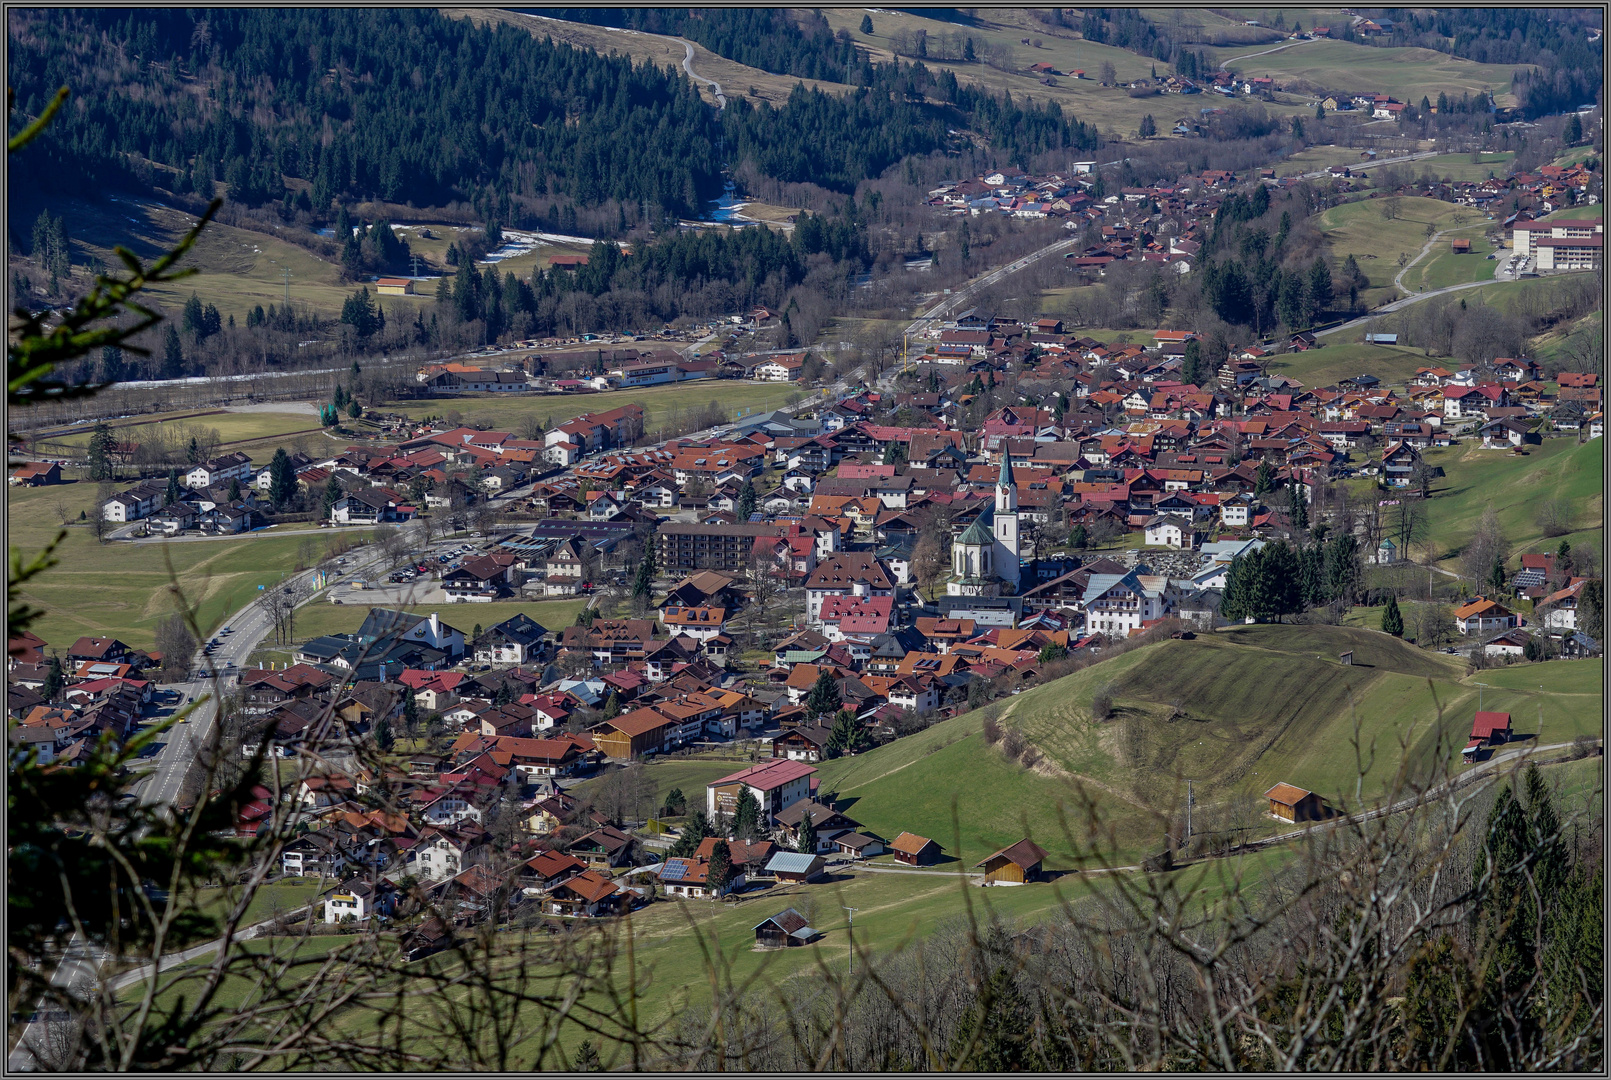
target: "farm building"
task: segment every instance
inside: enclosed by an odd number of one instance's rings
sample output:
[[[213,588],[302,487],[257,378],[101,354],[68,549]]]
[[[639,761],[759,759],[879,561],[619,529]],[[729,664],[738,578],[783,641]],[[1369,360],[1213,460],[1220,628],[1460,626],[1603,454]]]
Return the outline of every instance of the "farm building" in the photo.
[[[1479,711],[1475,714],[1470,739],[1462,754],[1468,761],[1479,751],[1485,747],[1504,745],[1511,735],[1511,714],[1504,712]]]
[[[809,882],[821,876],[825,863],[821,856],[807,853],[780,851],[772,856],[764,869],[782,883],[804,883]]]
[[[1468,254],[1471,250],[1470,239],[1456,239],[1451,242],[1451,252],[1457,254]]]
[[[376,282],[376,293],[382,295],[414,295],[414,281],[408,278],[394,277],[379,277]]]
[[[1282,782],[1265,792],[1265,796],[1269,801],[1269,813],[1279,819],[1292,822],[1321,819],[1324,802],[1317,794]]]
[[[791,947],[808,944],[822,935],[807,924],[807,920],[791,907],[758,924],[754,928],[756,945],[765,948]]]
[[[935,861],[940,854],[941,850],[937,842],[908,832],[902,832],[890,846],[895,859],[899,862],[914,866],[927,865]]]
[[[1020,884],[1040,880],[1046,852],[1030,840],[1026,838],[989,856],[975,865],[984,868],[985,884]]]

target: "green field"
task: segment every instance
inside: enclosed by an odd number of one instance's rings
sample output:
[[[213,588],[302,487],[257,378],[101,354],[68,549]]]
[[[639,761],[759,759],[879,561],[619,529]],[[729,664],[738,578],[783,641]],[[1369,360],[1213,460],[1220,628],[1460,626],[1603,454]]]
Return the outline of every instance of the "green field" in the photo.
[[[1211,48],[1207,50],[1215,63],[1228,62],[1231,69],[1247,76],[1271,76],[1280,84],[1301,79],[1313,88],[1352,93],[1383,92],[1400,101],[1418,102],[1423,95],[1435,100],[1441,91],[1453,96],[1491,90],[1500,106],[1516,104],[1510,91],[1512,66],[1482,64],[1421,48],[1383,48],[1333,40],[1315,40],[1268,55],[1248,56],[1272,47],[1267,45],[1231,49]]]
[[[1539,219],[1545,221],[1563,218],[1567,219],[1604,220],[1604,203],[1591,205],[1567,207],[1545,215]]]
[[[1365,152],[1358,148],[1329,145],[1308,146],[1297,153],[1279,159],[1275,167],[1278,177],[1284,177],[1302,175],[1339,165],[1356,167],[1366,162]]]
[[[159,414],[135,424],[118,424],[112,429],[119,441],[138,443],[151,437],[159,427],[169,434],[176,425],[182,432],[191,428],[215,429],[220,437],[219,451],[241,450],[265,461],[279,445],[288,445],[292,439],[300,436],[314,454],[327,445],[333,450],[343,449],[347,443],[324,440],[317,416],[292,412],[263,412],[235,413],[223,411],[194,416],[192,411],[166,415]],[[42,454],[82,453],[87,447],[91,431],[90,426],[84,426],[71,434],[40,440],[39,449]]]
[[[33,629],[55,648],[64,650],[82,635],[111,635],[139,648],[154,648],[155,624],[174,610],[169,565],[190,602],[199,604],[199,622],[209,631],[256,596],[258,584],[272,583],[295,569],[303,537],[262,535],[162,544],[97,543],[87,526],[74,526],[57,554],[61,564],[22,587],[22,597],[46,612]],[[96,485],[80,483],[66,486],[9,490],[7,504],[8,544],[18,546],[28,557],[43,547],[59,528],[53,506],[62,499],[76,519],[78,509],[92,510],[96,501]],[[355,539],[368,533],[342,533]]]
[[[1510,165],[1515,155],[1513,151],[1479,153],[1479,161],[1473,162],[1469,154],[1442,154],[1409,163],[1407,167],[1418,177],[1430,175],[1441,180],[1478,182],[1493,177],[1503,178],[1510,172]]]
[[[1320,213],[1316,224],[1331,244],[1333,257],[1339,264],[1351,253],[1369,280],[1369,287],[1362,291],[1361,298],[1369,308],[1396,299],[1401,295],[1393,286],[1401,255],[1408,261],[1416,258],[1426,244],[1425,226],[1430,225],[1436,230],[1480,224],[1487,219],[1481,212],[1423,197],[1397,197],[1351,201]],[[1385,204],[1390,204],[1399,216],[1391,220],[1382,216]]]
[[[803,395],[803,391],[793,384],[722,380],[702,380],[689,383],[578,395],[517,396],[495,395],[424,401],[411,400],[390,403],[387,408],[412,417],[443,416],[451,411],[460,414],[467,423],[484,423],[496,430],[517,430],[523,419],[534,418],[548,426],[561,424],[582,413],[607,411],[633,402],[645,408],[645,436],[655,439],[658,426],[679,419],[715,400],[731,419],[741,410],[752,411],[781,408],[790,395]]]
[[[1038,102],[1056,101],[1063,109],[1124,138],[1133,138],[1144,115],[1152,114],[1161,127],[1166,112],[1171,119],[1181,111],[1181,100],[1163,96],[1131,98],[1122,87],[1101,87],[1100,72],[1104,62],[1112,64],[1119,82],[1148,77],[1155,68],[1162,75],[1168,64],[1119,48],[1076,38],[1069,30],[1052,34],[1026,10],[1004,8],[976,10],[973,24],[961,26],[907,11],[882,9],[873,14],[874,34],[860,34],[861,8],[824,8],[823,13],[833,31],[847,30],[858,45],[870,48],[877,60],[890,58],[890,37],[901,31],[927,30],[931,54],[922,62],[931,70],[950,70],[962,83],[979,85],[998,94],[1009,90],[1015,99],[1029,97]],[[981,62],[947,61],[935,59],[935,40],[955,32],[971,37],[981,55],[987,47],[1011,49],[1013,59],[1007,71]],[[1042,84],[1027,69],[1037,62],[1049,63],[1057,71],[1083,70],[1086,78],[1057,77],[1055,87]],[[1280,117],[1301,114],[1303,107],[1279,102],[1265,107]],[[1026,37],[1041,46],[1021,44]]]
[[[1487,258],[1496,251],[1496,245],[1485,237],[1486,223],[1457,229],[1439,236],[1428,254],[1410,265],[1403,276],[1402,283],[1411,292],[1439,289],[1453,285],[1492,279],[1499,262]],[[1457,254],[1452,251],[1452,242],[1457,239],[1470,240],[1470,252]]]
[[[1525,456],[1482,448],[1479,440],[1467,439],[1459,446],[1425,451],[1426,462],[1443,467],[1447,477],[1434,483],[1427,507],[1430,541],[1445,561],[1456,557],[1488,505],[1492,503],[1514,555],[1529,551],[1554,551],[1562,538],[1575,545],[1587,544],[1603,553],[1604,474],[1602,442],[1597,440],[1578,445],[1572,438],[1547,438]],[[1573,532],[1563,537],[1543,538],[1535,519],[1539,503],[1550,498],[1566,499],[1574,509]]]
[[[715,780],[746,768],[751,764],[747,757],[720,759],[701,756],[696,758],[685,758],[650,761],[642,767],[654,782],[655,790],[654,806],[658,809],[664,806],[666,796],[674,789],[679,789],[686,795],[688,811],[706,806],[706,785]],[[583,798],[600,783],[601,778],[593,778],[578,785],[572,792]]]
[[[1406,761],[1418,774],[1433,766],[1441,734],[1446,761],[1461,747],[1479,696],[1462,661],[1362,629],[1319,626],[1251,626],[1144,647],[1013,698],[1004,717],[1056,766],[1027,771],[984,743],[977,711],[943,722],[921,734],[821,768],[823,790],[836,789],[851,815],[882,836],[907,830],[934,837],[953,855],[960,831],[962,861],[969,863],[1027,833],[1050,852],[1049,865],[1069,865],[1097,839],[1126,860],[1158,849],[1166,817],[1179,813],[1189,779],[1205,819],[1258,836],[1278,830],[1256,805],[1259,794],[1282,780],[1320,793],[1334,804],[1366,800],[1381,796]],[[1601,703],[1587,665],[1516,670],[1514,687],[1486,691],[1483,705],[1543,719],[1517,728],[1551,743],[1601,731]],[[1092,693],[1103,683],[1113,683],[1118,708],[1114,720],[1096,721],[1091,716]],[[1360,757],[1353,747],[1355,718],[1359,725]],[[1342,652],[1353,652],[1352,666],[1337,662]],[[1073,846],[1059,811],[1069,814]]]
[[[1269,365],[1269,373],[1295,379],[1310,389],[1333,385],[1342,379],[1362,375],[1373,375],[1389,385],[1400,385],[1418,369],[1433,363],[1419,350],[1395,346],[1370,345],[1344,339],[1358,335],[1345,333],[1320,339],[1327,343],[1321,348],[1277,355]]]
[[[215,304],[226,321],[231,314],[241,325],[254,305],[284,304],[287,287],[283,272],[290,271],[289,293],[292,301],[331,317],[339,315],[342,303],[357,287],[342,282],[338,264],[321,259],[308,250],[268,234],[213,222],[204,230],[183,265],[197,267],[198,274],[172,284],[150,286],[148,294],[176,314],[193,291],[203,302]],[[120,195],[94,201],[71,199],[53,201],[53,210],[71,221],[76,263],[94,259],[110,266],[118,265],[111,249],[119,243],[148,260],[172,248],[195,220],[189,214],[150,200]],[[414,304],[427,301],[388,296],[385,306],[412,314]],[[9,215],[15,224],[18,210]]]

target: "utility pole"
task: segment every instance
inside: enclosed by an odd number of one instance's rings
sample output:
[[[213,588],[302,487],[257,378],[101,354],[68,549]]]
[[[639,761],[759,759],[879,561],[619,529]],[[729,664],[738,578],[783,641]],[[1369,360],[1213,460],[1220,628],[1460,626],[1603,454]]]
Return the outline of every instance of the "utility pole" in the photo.
[[[850,941],[850,948],[847,960],[847,982],[853,969],[854,950],[853,935],[853,921],[854,913],[859,909],[841,906],[849,913],[847,931]]]
[[[419,256],[416,254],[412,254],[411,258],[412,276],[417,278],[419,275],[418,271],[419,261]]]
[[[1186,839],[1188,846],[1192,835],[1192,815],[1193,801],[1192,781],[1188,780],[1188,795],[1186,803]]]

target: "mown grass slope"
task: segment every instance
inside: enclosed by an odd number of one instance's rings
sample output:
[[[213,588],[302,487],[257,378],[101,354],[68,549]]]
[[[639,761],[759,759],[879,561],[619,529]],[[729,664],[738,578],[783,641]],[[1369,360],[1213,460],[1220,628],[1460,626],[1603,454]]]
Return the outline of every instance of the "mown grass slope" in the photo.
[[[1492,505],[1513,552],[1554,550],[1564,538],[1574,546],[1586,544],[1603,553],[1604,473],[1603,444],[1598,439],[1581,444],[1570,438],[1549,438],[1522,457],[1506,451],[1484,450],[1478,440],[1468,439],[1457,446],[1425,452],[1427,462],[1445,469],[1445,478],[1433,484],[1433,497],[1426,503],[1430,542],[1445,561],[1457,558],[1488,506]],[[1539,504],[1551,499],[1563,499],[1572,509],[1572,531],[1563,537],[1544,537],[1537,520]]]
[[[1351,254],[1370,283],[1360,294],[1367,308],[1398,298],[1402,295],[1393,285],[1401,257],[1413,261],[1427,243],[1426,226],[1437,230],[1476,224],[1485,219],[1479,212],[1428,198],[1413,196],[1357,200],[1328,209],[1317,216],[1314,222],[1331,243],[1333,256],[1339,263]],[[1384,210],[1397,216],[1383,217]]]
[[[1553,743],[1600,732],[1601,698],[1586,664],[1581,669],[1554,662],[1466,678],[1464,662],[1359,627],[1271,625],[1233,627],[1194,639],[1162,641],[1011,698],[1002,715],[1048,760],[1030,770],[1010,761],[981,736],[982,713],[966,714],[864,755],[822,766],[823,788],[855,800],[847,811],[869,829],[887,837],[906,829],[940,840],[950,854],[975,862],[988,850],[1031,834],[1051,855],[1050,866],[1087,854],[1094,839],[1121,859],[1138,858],[1160,847],[1165,821],[1183,813],[1188,779],[1199,807],[1241,814],[1240,826],[1253,836],[1278,831],[1261,812],[1258,797],[1281,781],[1319,792],[1334,805],[1370,802],[1388,792],[1404,770],[1422,777],[1439,765],[1456,767],[1481,691],[1482,707],[1514,712],[1517,731]],[[1108,686],[1117,707],[1111,719],[1096,720],[1091,709],[1097,689]],[[961,852],[952,852],[954,832],[960,831]]]

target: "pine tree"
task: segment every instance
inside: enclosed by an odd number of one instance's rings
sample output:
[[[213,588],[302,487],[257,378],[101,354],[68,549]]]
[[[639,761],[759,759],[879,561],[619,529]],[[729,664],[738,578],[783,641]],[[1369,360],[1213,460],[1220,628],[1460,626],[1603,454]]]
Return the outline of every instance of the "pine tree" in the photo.
[[[604,719],[609,720],[620,716],[622,711],[618,695],[612,691],[606,702],[603,714]]]
[[[1256,473],[1253,492],[1255,496],[1261,496],[1269,493],[1274,486],[1275,470],[1269,461],[1263,461],[1259,466]]]
[[[239,500],[241,496],[241,488],[238,478],[232,478],[228,490],[228,499],[232,502]]]
[[[757,499],[757,494],[752,480],[746,479],[740,492],[737,504],[737,515],[740,522],[747,522],[756,509]]]
[[[831,759],[855,753],[864,748],[866,744],[866,734],[853,712],[845,708],[835,715],[825,750]]]
[[[1246,580],[1249,573],[1249,555],[1239,555],[1234,558],[1226,573],[1225,583],[1222,590],[1220,613],[1222,617],[1234,623],[1243,622],[1251,613],[1248,608]]]
[[[324,489],[322,501],[323,516],[328,518],[335,503],[341,499],[344,493],[334,474],[329,477]]]
[[[1503,592],[1506,581],[1506,573],[1501,559],[1497,554],[1491,565],[1485,582],[1496,595]]]
[[[705,808],[697,807],[690,814],[678,839],[667,852],[668,857],[691,858],[702,840],[713,834]]]
[[[116,440],[109,426],[103,422],[95,426],[88,447],[88,464],[90,479],[97,481],[111,479],[114,471],[112,453],[116,445]]]
[[[178,478],[178,473],[176,468],[171,467],[168,474],[165,496],[165,506],[170,506],[180,501],[182,497],[181,487]]]
[[[748,843],[758,839],[762,833],[761,808],[748,787],[742,787],[735,804],[732,829],[734,839]]]
[[[405,733],[411,738],[417,733],[420,717],[420,712],[414,689],[408,686],[405,693],[402,716]]]
[[[394,744],[394,738],[389,717],[382,715],[376,724],[374,730],[376,745],[384,752],[389,752]]]
[[[795,845],[797,851],[802,853],[815,854],[818,846],[818,835],[811,813],[807,812],[802,815],[802,819],[797,831]]]
[[[294,469],[284,448],[277,449],[270,463],[270,481],[269,494],[271,503],[277,508],[283,507],[295,493],[297,485]]]
[[[1586,636],[1597,642],[1603,642],[1604,625],[1604,580],[1596,578],[1586,581],[1583,585],[1579,594],[1576,619],[1577,629]]]
[[[1390,594],[1387,603],[1382,619],[1381,627],[1384,632],[1395,637],[1403,637],[1404,623],[1395,594]]]
[[[1077,550],[1082,550],[1088,545],[1088,532],[1084,524],[1076,524],[1071,531],[1069,536],[1068,545]]]
[[[1294,530],[1303,531],[1309,529],[1309,520],[1307,495],[1307,485],[1299,483],[1293,483],[1289,488],[1291,499],[1291,523]]]
[[[838,711],[842,703],[842,698],[836,681],[831,671],[824,668],[820,673],[805,701],[805,706],[809,717],[814,720]]]
[[[734,876],[729,845],[726,840],[718,839],[714,846],[707,867],[707,885],[712,893],[718,895],[722,892]]]
[[[182,345],[177,328],[170,322],[165,330],[162,369],[163,378],[173,379],[182,377],[185,369]]]
[[[54,701],[60,694],[65,684],[62,664],[59,656],[53,653],[46,662],[46,671],[40,693],[48,701]]]

